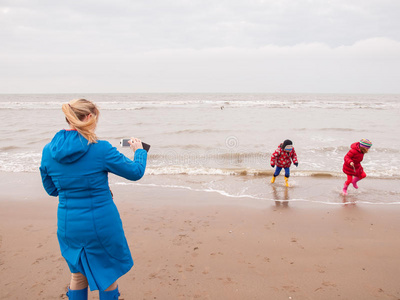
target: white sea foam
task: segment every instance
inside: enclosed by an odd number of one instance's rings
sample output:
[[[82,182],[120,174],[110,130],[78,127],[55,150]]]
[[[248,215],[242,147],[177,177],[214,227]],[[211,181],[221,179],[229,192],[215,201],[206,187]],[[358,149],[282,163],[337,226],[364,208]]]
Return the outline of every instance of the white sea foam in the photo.
[[[165,184],[146,184],[134,182],[116,182],[115,185],[126,185],[161,188],[189,190],[195,192],[214,193],[230,198],[234,198],[238,199],[243,198],[252,199],[257,201],[280,202],[285,202],[289,203],[296,202],[302,202],[320,204],[330,205],[337,206],[344,206],[354,204],[377,205],[399,205],[400,201],[387,202],[379,201],[372,202],[370,201],[357,200],[356,202],[351,201],[345,202],[336,202],[315,200],[311,199],[299,198],[293,198],[286,200],[272,198],[268,197],[261,197],[249,194],[234,194],[229,192],[225,190],[215,189],[207,187],[203,188],[195,188],[190,186]]]
[[[38,172],[40,164],[41,158],[41,153],[35,152],[28,152],[14,153],[0,152],[0,171],[5,172]]]
[[[148,175],[162,176],[167,175],[171,176],[178,175],[200,176],[204,175],[211,176],[248,176],[259,177],[272,176],[274,169],[270,168],[228,167],[224,160],[217,164],[227,167],[216,168],[214,167],[207,167],[199,165],[170,165],[163,163],[150,162],[147,166],[146,173]],[[40,165],[41,157],[41,152],[36,152],[32,151],[26,152],[8,152],[2,151],[0,154],[0,171],[7,172],[37,172]],[[303,162],[303,169],[298,169],[294,167],[291,168],[291,175],[301,177],[343,177],[344,175],[341,169],[341,164],[329,171],[325,169],[323,164]],[[400,179],[400,175],[398,170],[398,166],[391,161],[391,165],[389,164],[385,167],[378,163],[374,162],[365,163],[364,167],[367,171],[370,178],[392,179]]]

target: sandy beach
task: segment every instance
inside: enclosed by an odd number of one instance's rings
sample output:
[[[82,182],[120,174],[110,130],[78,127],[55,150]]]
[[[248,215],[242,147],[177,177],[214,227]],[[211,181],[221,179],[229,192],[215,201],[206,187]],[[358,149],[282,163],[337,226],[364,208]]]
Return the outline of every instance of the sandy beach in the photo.
[[[143,186],[121,186],[113,186],[114,197],[123,221],[125,232],[135,263],[133,269],[119,280],[121,299],[374,299],[400,299],[400,289],[398,279],[400,275],[400,234],[399,206],[361,205],[357,204],[329,205],[295,202],[284,203],[272,201],[254,204],[250,198],[238,201],[213,193]],[[67,299],[65,294],[70,274],[67,266],[59,251],[56,233],[56,219],[57,199],[46,196],[40,185],[40,179],[34,174],[7,174],[7,185],[3,179],[0,206],[0,299]],[[98,292],[91,292],[88,299],[98,299]]]

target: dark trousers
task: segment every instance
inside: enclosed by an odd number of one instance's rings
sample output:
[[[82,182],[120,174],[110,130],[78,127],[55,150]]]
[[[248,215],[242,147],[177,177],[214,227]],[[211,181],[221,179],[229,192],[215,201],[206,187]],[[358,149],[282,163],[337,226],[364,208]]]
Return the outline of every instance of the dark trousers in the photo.
[[[282,169],[282,167],[278,167],[277,165],[274,175],[274,177],[275,177],[279,175]],[[290,168],[288,167],[289,168],[284,168],[285,172],[285,177],[289,177],[290,175]]]

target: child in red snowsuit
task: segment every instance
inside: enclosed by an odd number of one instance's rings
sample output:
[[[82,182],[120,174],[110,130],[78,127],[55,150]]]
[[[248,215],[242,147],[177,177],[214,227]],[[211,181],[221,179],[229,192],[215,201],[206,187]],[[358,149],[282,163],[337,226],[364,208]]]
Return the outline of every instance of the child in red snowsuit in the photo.
[[[353,143],[350,150],[344,158],[343,171],[347,176],[347,180],[344,185],[343,190],[343,194],[347,196],[347,189],[351,182],[353,184],[354,188],[358,189],[357,182],[362,179],[366,177],[366,174],[363,169],[361,165],[361,161],[363,160],[364,154],[366,154],[372,145],[372,143],[367,139],[363,139],[359,142]]]
[[[292,141],[286,140],[280,144],[276,151],[271,155],[271,161],[270,163],[272,168],[274,168],[276,164],[276,169],[270,183],[275,183],[275,178],[279,175],[283,167],[285,170],[285,184],[288,188],[288,179],[290,175],[290,168],[292,160],[297,168],[298,162],[296,153],[294,149]]]

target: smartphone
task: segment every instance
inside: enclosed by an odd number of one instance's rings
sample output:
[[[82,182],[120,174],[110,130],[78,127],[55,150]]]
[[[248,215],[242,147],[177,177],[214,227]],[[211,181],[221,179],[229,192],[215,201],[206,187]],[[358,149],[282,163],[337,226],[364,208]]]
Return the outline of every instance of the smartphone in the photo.
[[[121,147],[128,147],[131,145],[127,142],[131,140],[132,139],[127,138],[125,139],[121,139],[120,143]],[[143,149],[147,152],[148,152],[150,148],[150,145],[143,142],[142,141]]]

